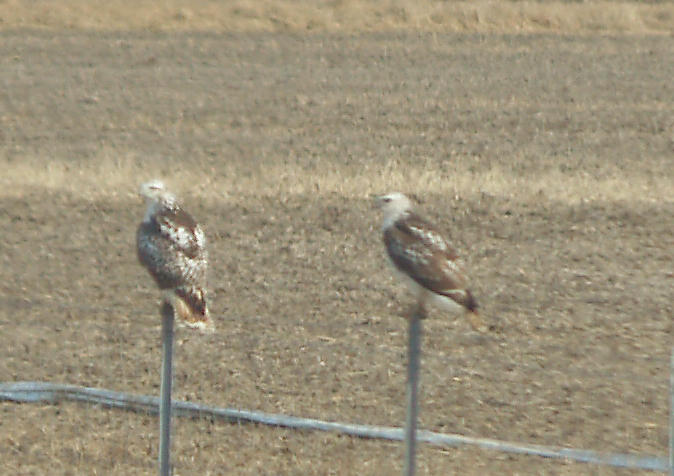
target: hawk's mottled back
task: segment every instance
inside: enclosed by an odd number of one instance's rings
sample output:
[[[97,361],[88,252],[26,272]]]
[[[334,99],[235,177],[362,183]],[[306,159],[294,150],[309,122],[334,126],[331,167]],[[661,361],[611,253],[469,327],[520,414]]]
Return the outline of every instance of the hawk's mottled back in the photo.
[[[208,310],[206,293],[207,269],[207,257],[205,236],[201,228],[189,214],[181,208],[174,196],[167,191],[162,183],[157,180],[141,185],[141,194],[147,199],[148,207],[143,220],[137,229],[137,248],[139,261],[151,274],[167,300],[172,304],[178,318],[187,326],[201,328],[212,328]]]

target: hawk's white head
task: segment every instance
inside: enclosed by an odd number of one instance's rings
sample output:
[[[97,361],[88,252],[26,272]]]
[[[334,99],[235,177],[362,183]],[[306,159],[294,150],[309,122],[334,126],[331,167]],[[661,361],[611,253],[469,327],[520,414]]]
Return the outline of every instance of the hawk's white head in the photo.
[[[149,200],[154,200],[152,201],[160,200],[163,194],[168,193],[163,182],[157,179],[155,179],[141,184],[139,191],[140,195],[144,197]]]
[[[412,210],[412,203],[408,197],[399,192],[393,192],[384,195],[376,196],[375,199],[376,203],[383,212],[384,221],[381,229],[385,229],[407,214]]]
[[[176,199],[174,195],[167,190],[163,182],[157,179],[155,179],[144,183],[140,186],[139,193],[146,199],[147,207],[148,207],[145,216],[145,221],[147,221],[156,211],[162,207],[173,207],[176,203]]]

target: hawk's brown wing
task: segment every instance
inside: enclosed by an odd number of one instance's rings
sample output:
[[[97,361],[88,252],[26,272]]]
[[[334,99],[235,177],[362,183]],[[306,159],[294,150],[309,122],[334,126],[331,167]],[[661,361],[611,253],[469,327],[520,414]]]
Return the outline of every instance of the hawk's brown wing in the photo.
[[[410,214],[396,222],[384,231],[384,240],[389,256],[396,267],[420,285],[433,292],[450,298],[473,312],[477,307],[475,300],[466,286],[466,279],[460,266],[456,261],[459,257],[454,249],[431,224],[414,214]]]

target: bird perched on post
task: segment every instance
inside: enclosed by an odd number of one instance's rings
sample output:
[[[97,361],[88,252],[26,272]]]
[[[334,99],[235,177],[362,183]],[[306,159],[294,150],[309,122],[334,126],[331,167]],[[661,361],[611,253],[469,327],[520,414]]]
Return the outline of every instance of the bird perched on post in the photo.
[[[417,300],[417,311],[425,316],[426,305],[431,304],[455,314],[464,312],[474,330],[482,330],[482,324],[477,312],[478,304],[467,286],[467,281],[456,251],[442,236],[433,225],[413,212],[411,200],[402,193],[396,192],[376,197],[377,203],[382,210],[384,217],[382,231],[388,257],[397,275],[408,287]]]
[[[146,199],[147,209],[144,217],[137,230],[137,250],[140,263],[147,269],[163,292],[165,300],[171,304],[179,321],[189,327],[212,331],[213,325],[209,315],[206,286],[208,264],[205,235],[202,229],[190,215],[182,209],[175,196],[167,191],[163,183],[157,179],[140,185],[140,194]]]

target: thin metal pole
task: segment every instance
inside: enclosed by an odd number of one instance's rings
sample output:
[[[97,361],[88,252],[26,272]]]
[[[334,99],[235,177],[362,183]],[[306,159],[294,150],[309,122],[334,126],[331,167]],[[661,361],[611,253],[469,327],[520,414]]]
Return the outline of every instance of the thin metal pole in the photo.
[[[172,366],[174,331],[174,312],[172,306],[168,302],[164,301],[161,306],[162,326],[162,351],[163,349],[160,396],[160,408],[159,412],[160,424],[159,465],[159,476],[170,476],[170,443],[171,421],[171,400],[172,378]]]
[[[670,401],[669,416],[670,414],[669,422],[670,426],[669,431],[669,470],[670,476],[674,476],[674,348],[672,348],[672,352],[670,360]]]
[[[405,432],[405,451],[404,476],[414,476],[415,472],[417,420],[418,412],[418,402],[417,398],[418,390],[420,359],[421,319],[423,314],[421,308],[408,319],[408,364],[407,387],[407,410]]]

